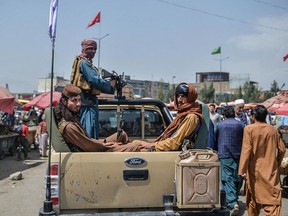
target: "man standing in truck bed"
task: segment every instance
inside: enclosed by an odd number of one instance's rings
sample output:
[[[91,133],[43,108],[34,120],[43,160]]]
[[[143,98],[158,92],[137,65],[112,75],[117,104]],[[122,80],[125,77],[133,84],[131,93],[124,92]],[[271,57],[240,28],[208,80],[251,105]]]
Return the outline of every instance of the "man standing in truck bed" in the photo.
[[[82,125],[85,129],[87,133],[91,138],[98,139],[99,124],[98,117],[98,100],[97,96],[102,92],[110,94],[114,94],[115,80],[108,81],[103,79],[100,75],[98,69],[92,64],[92,60],[96,54],[97,46],[96,41],[89,39],[84,39],[81,44],[82,48],[82,53],[75,59],[73,64],[72,71],[70,79],[72,84],[78,87],[82,90],[81,95],[81,102],[82,104],[80,112],[80,121]]]

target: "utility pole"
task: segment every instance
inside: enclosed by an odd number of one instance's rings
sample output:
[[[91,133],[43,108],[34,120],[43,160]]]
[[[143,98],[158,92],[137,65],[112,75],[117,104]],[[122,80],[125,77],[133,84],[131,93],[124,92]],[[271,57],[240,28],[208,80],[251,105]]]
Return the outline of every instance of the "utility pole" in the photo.
[[[102,76],[102,68],[100,68],[100,54],[101,40],[106,37],[110,35],[108,34],[107,34],[103,36],[98,38],[92,38],[98,40],[98,70],[101,76]]]
[[[229,56],[224,58],[220,57],[220,59],[214,59],[220,62],[220,74],[222,71],[222,61],[226,60],[231,57],[229,57]],[[219,79],[221,79],[219,85],[219,90],[220,94],[219,101],[222,102],[222,88],[221,87],[222,77]]]

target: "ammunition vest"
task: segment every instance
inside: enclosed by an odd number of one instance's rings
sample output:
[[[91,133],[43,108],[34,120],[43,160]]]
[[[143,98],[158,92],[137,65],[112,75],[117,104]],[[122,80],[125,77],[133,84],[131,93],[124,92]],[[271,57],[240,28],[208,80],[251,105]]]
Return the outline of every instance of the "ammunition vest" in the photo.
[[[67,120],[62,119],[61,120],[58,124],[58,129],[61,135],[63,136],[63,134],[65,127],[70,123],[66,121]]]
[[[58,124],[58,129],[63,138],[67,144],[67,145],[71,152],[78,152],[83,151],[80,148],[72,144],[67,140],[64,138],[63,134],[65,129],[68,124],[73,123],[65,120],[66,119],[61,119],[61,120]]]
[[[81,61],[85,60],[85,58],[78,56],[77,56],[73,63],[72,70],[70,78],[71,84],[72,84],[78,87],[84,91],[82,92],[90,93],[94,95],[98,95],[102,92],[100,90],[88,83],[80,69],[80,67]],[[98,72],[97,68],[91,63],[87,60],[97,75],[99,75]]]

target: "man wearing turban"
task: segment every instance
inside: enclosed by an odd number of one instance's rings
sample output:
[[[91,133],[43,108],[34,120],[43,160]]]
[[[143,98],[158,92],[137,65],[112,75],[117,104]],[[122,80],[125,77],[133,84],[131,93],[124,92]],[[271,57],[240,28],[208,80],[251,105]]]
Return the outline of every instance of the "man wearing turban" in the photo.
[[[72,84],[78,87],[82,90],[81,97],[81,102],[82,104],[80,112],[80,120],[82,125],[85,129],[88,135],[92,138],[98,139],[99,124],[98,119],[98,100],[97,96],[102,92],[110,94],[114,94],[115,80],[108,81],[103,79],[100,75],[98,69],[92,64],[92,60],[96,54],[97,46],[96,41],[89,39],[84,39],[81,44],[82,48],[82,53],[75,59],[73,64],[72,71],[70,79]]]
[[[181,83],[175,88],[174,101],[174,107],[177,112],[177,115],[171,123],[159,137],[152,143],[147,142],[139,140],[134,140],[133,143],[137,143],[142,150],[146,148],[151,148],[157,151],[166,151],[181,150],[181,146],[185,138],[188,138],[196,129],[199,124],[203,121],[203,117],[201,111],[200,105],[196,100],[198,96],[197,91],[193,85],[185,83]]]
[[[248,124],[252,124],[251,123],[249,116],[244,112],[245,101],[242,99],[237,99],[237,101],[236,99],[234,103],[235,105],[235,113],[236,117],[235,115],[236,120],[238,120],[244,123],[245,126],[250,125]]]

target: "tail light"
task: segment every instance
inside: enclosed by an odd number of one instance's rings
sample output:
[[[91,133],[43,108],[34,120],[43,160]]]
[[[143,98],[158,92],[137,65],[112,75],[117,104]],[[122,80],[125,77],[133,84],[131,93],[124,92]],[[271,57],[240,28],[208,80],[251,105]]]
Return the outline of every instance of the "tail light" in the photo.
[[[58,205],[59,203],[59,191],[60,183],[59,178],[60,170],[59,163],[51,163],[50,168],[50,172],[51,190],[51,200],[53,203],[53,205]],[[47,175],[45,180],[47,181]]]
[[[59,163],[52,163],[50,166],[50,175],[52,176],[53,175],[57,175],[58,177],[59,167]]]

